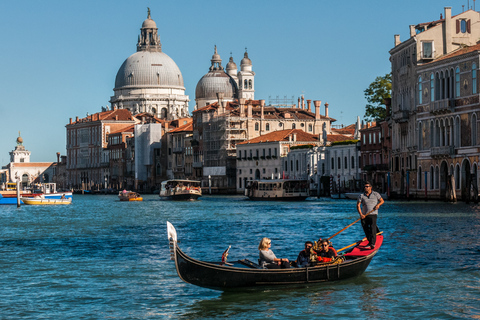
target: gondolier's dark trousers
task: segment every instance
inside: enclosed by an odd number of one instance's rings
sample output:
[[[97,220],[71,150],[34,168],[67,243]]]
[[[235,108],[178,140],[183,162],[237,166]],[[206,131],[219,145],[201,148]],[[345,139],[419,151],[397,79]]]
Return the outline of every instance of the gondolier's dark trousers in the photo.
[[[375,246],[376,240],[376,233],[378,232],[377,221],[377,215],[367,215],[364,219],[360,220],[365,234],[368,241],[369,241],[369,245],[374,246]]]

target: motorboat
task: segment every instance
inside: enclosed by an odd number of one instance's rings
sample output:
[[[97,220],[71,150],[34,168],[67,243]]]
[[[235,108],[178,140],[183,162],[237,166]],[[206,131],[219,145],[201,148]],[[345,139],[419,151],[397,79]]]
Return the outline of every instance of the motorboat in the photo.
[[[159,195],[161,199],[166,200],[196,200],[202,196],[201,185],[200,181],[191,180],[174,179],[170,180],[162,181]]]
[[[120,200],[121,201],[143,201],[143,199],[140,194],[136,192],[123,190],[119,192],[118,196]]]
[[[274,179],[270,180],[254,180],[249,182],[245,190],[245,194],[249,199],[254,200],[283,201],[298,201],[305,200],[309,195],[309,183],[307,180],[287,179]]]
[[[58,199],[54,198],[47,198],[43,195],[39,195],[32,198],[21,198],[21,201],[26,205],[60,205],[71,204],[72,202],[72,198],[62,198]]]

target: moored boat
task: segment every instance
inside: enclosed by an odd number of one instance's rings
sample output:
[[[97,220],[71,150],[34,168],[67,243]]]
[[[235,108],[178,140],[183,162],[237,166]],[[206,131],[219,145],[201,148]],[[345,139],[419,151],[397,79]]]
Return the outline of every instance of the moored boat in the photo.
[[[135,192],[123,190],[119,192],[118,196],[121,202],[122,201],[143,201],[143,199],[140,194]]]
[[[349,193],[344,193],[344,195],[346,199],[357,200],[361,193],[362,192],[351,192]],[[380,193],[381,197],[385,200],[389,199],[388,198],[388,195],[385,193]]]
[[[204,262],[190,257],[182,251],[178,245],[176,230],[171,223],[167,222],[167,228],[171,257],[175,262],[175,266],[180,279],[188,283],[202,287],[219,290],[225,290],[243,288],[251,288],[267,286],[290,285],[306,285],[346,279],[360,275],[364,272],[382,244],[384,236],[378,235],[375,249],[365,249],[366,241],[360,242],[346,253],[341,255],[343,261],[339,263],[321,264],[312,267],[279,269],[263,269],[257,264],[247,259],[240,260],[227,263],[217,262]]]
[[[249,199],[254,200],[293,201],[298,201],[305,200],[309,195],[309,184],[307,180],[285,179],[275,179],[271,180],[252,180],[247,186],[245,190],[245,194]]]
[[[191,180],[174,179],[170,180],[162,181],[159,195],[161,199],[166,200],[196,200],[202,196],[201,187],[201,182],[199,181]]]
[[[71,204],[72,200],[72,198],[62,198],[58,199],[54,198],[47,198],[43,196],[45,195],[41,195],[31,198],[21,198],[23,204],[28,205],[60,205]]]

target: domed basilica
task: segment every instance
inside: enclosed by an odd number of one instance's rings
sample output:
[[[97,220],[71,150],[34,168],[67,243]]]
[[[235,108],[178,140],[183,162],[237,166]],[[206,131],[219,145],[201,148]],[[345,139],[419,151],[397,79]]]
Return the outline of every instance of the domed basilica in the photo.
[[[163,52],[156,24],[151,18],[149,8],[147,19],[143,22],[137,45],[137,52],[128,57],[121,66],[116,76],[114,94],[110,100],[112,109],[129,109],[133,115],[144,112],[152,114],[160,119],[173,120],[189,116],[188,109],[189,98],[185,93],[184,81],[180,70],[174,61],[168,55]]]

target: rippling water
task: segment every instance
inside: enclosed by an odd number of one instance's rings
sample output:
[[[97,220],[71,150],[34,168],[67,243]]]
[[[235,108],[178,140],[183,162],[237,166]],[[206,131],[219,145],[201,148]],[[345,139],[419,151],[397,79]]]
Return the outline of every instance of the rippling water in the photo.
[[[231,317],[235,319],[310,319],[314,317],[375,319],[412,318],[480,318],[480,205],[452,204],[437,202],[387,202],[382,206],[378,224],[385,234],[384,244],[364,274],[352,280],[295,288],[284,288],[255,291],[223,292],[196,287],[182,282],[177,276],[173,261],[169,260],[166,221],[170,221],[176,227],[181,247],[188,255],[203,260],[218,260],[228,245],[232,245],[229,260],[244,258],[256,260],[258,256],[258,243],[264,235],[272,239],[272,249],[278,257],[296,258],[305,241],[330,236],[358,218],[354,201],[344,200],[317,199],[296,203],[250,202],[239,196],[223,197],[204,197],[198,202],[175,202],[159,201],[157,196],[145,196],[146,201],[138,203],[119,202],[115,196],[75,196],[71,206],[0,206],[0,319],[186,319]],[[359,223],[332,239],[336,248],[346,246],[363,237],[363,232]]]

